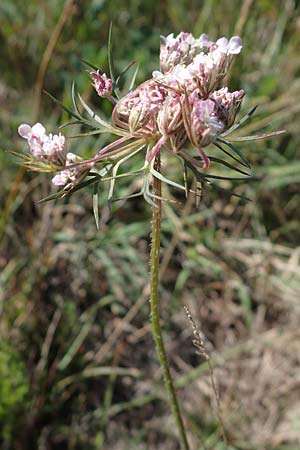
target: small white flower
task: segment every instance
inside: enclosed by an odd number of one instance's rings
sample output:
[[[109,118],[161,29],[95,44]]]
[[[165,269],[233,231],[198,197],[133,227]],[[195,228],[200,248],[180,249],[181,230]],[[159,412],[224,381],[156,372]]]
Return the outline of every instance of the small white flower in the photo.
[[[164,76],[164,74],[162,72],[158,71],[153,71],[152,73],[152,77],[157,79],[165,77]]]
[[[68,182],[69,178],[69,171],[66,170],[61,172],[60,173],[52,178],[52,183],[56,186],[63,186]]]
[[[41,161],[60,165],[64,165],[65,161],[65,152],[64,148],[65,142],[65,138],[62,134],[56,135],[48,134],[47,136],[45,128],[41,123],[37,123],[31,127],[31,126],[27,124],[21,124],[18,129],[18,132],[20,136],[28,141],[29,148],[32,155],[37,159]]]
[[[171,75],[173,79],[181,84],[183,84],[191,80],[192,77],[191,74],[189,67],[187,67],[183,65],[177,64],[179,65],[176,65]]]
[[[224,37],[221,38],[216,41],[216,45],[217,45],[219,51],[226,54],[233,54],[231,55],[239,54],[242,48],[242,42],[240,37],[238,36],[234,36],[228,42],[228,39]]]
[[[87,168],[79,166],[78,167],[74,167],[69,169],[67,168],[52,178],[52,183],[57,186],[63,186],[67,184],[68,183],[76,183],[77,180],[81,178],[83,174],[87,172]],[[66,156],[66,167],[69,165],[82,161],[82,158],[77,155],[73,153],[69,152]]]
[[[193,45],[193,47],[201,49],[206,48],[210,48],[210,47],[213,43],[209,38],[207,34],[201,34],[199,38],[197,39],[195,39],[195,41]]]

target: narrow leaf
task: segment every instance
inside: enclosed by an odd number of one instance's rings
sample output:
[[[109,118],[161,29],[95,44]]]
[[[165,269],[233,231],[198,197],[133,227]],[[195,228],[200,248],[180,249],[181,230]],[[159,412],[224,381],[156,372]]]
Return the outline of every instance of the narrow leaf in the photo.
[[[67,127],[68,126],[81,124],[81,121],[77,120],[72,120],[67,122],[66,122],[58,127],[60,128],[58,129],[62,129]]]
[[[97,122],[102,126],[106,128],[108,128],[111,126],[108,124],[95,113],[87,104],[83,99],[79,93],[78,92],[78,97],[82,105],[88,114]]]
[[[258,106],[259,105],[255,105],[252,109],[235,124],[228,130],[226,132],[222,133],[223,138],[224,137],[230,134],[238,128],[244,123],[253,115],[256,110]]]
[[[110,201],[112,199],[113,195],[116,178],[118,177],[117,175],[120,165],[122,164],[132,157],[141,150],[144,146],[144,145],[141,146],[136,149],[136,150],[118,161],[115,165],[112,172],[112,177],[109,190],[108,199]]]
[[[286,133],[286,130],[280,130],[274,132],[266,133],[259,135],[248,136],[240,137],[232,137],[228,139],[232,142],[234,142],[251,141],[254,140],[264,139],[280,135]]]
[[[250,174],[235,166],[234,166],[226,161],[222,159],[215,157],[208,156],[210,160],[210,161],[218,163],[223,165],[229,168],[234,171],[238,172],[246,176],[251,176]]]
[[[74,109],[79,116],[81,115],[81,114],[78,107],[76,100],[75,83],[73,80],[72,84],[71,93],[72,101]]]
[[[218,148],[224,153],[243,166],[247,168],[249,167],[244,163],[244,162],[237,158],[226,150],[219,144],[216,142],[214,142],[214,145]]]
[[[108,42],[108,62],[110,78],[111,78],[114,83],[115,80],[113,68],[112,53],[112,23],[111,21],[109,29]]]
[[[98,72],[103,73],[98,67],[84,59],[81,59],[82,62],[92,69],[96,71],[100,71]]]
[[[188,190],[189,192],[188,186],[188,182],[187,178],[188,180],[187,173],[187,166],[184,160],[183,162],[183,175],[185,190],[185,195],[187,199],[188,195]]]
[[[138,192],[133,194],[128,195],[128,196],[115,198],[110,200],[112,201],[110,202],[114,202],[126,200],[138,197],[143,195],[145,193],[142,190]]]
[[[243,155],[239,149],[238,149],[232,144],[226,140],[221,137],[218,137],[217,140],[223,143],[228,146],[231,150],[239,156],[249,169],[251,167],[249,163],[245,157]]]
[[[42,203],[72,194],[72,193],[93,183],[97,180],[99,180],[100,182],[101,177],[97,174],[93,174],[93,177],[80,183],[72,188],[68,190],[63,189],[42,199],[37,202],[38,204]]]
[[[117,78],[115,82],[116,86],[118,86],[120,81],[120,80],[125,73],[135,64],[136,64],[136,61],[131,61],[120,73]]]
[[[75,134],[75,135],[68,136],[69,139],[72,139],[80,137],[85,137],[99,134],[108,133],[109,133],[109,130],[105,129],[100,129],[99,127],[99,129],[92,131],[84,133]]]
[[[128,92],[131,92],[133,90],[135,83],[139,68],[139,66],[138,64],[134,72],[131,82],[129,86]]]
[[[98,196],[98,192],[99,182],[96,182],[94,185],[93,198],[93,210],[96,226],[96,227],[99,232],[99,209]]]
[[[236,193],[228,189],[223,188],[211,181],[204,177],[202,173],[198,172],[196,168],[191,164],[188,162],[186,162],[187,166],[188,166],[195,176],[197,180],[201,182],[205,182],[207,185],[211,186],[217,190],[226,193],[224,194],[235,196],[244,200],[249,201],[250,201],[250,199],[242,195]]]
[[[40,204],[63,197],[65,194],[66,196],[67,191],[61,190],[53,194],[47,196],[42,199],[37,201],[37,204]]]
[[[185,187],[171,180],[170,180],[162,175],[161,173],[157,171],[153,168],[152,169],[151,167],[150,172],[152,175],[160,180],[165,183],[175,187],[177,188],[185,191],[186,190]]]
[[[200,205],[200,201],[202,196],[202,183],[198,181],[196,183],[196,205],[195,205],[197,209],[198,209]]]
[[[42,91],[47,95],[56,103],[65,111],[73,117],[74,117],[79,120],[81,120],[81,119],[80,115],[75,114],[72,110],[67,107],[61,102],[48,92],[44,90]]]
[[[210,174],[201,174],[207,179],[216,179],[228,181],[248,181],[259,180],[259,178],[257,177],[252,176],[238,177],[231,177],[221,176]]]

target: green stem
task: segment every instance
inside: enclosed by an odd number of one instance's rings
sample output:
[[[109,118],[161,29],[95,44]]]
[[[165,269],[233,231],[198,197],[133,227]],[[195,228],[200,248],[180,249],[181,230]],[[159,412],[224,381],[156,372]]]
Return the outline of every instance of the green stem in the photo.
[[[155,206],[152,207],[152,224],[151,247],[150,264],[151,262],[150,275],[150,301],[152,328],[154,338],[159,358],[160,364],[163,370],[164,380],[165,386],[168,393],[170,406],[178,428],[182,449],[189,450],[189,447],[176,393],[171,375],[159,321],[158,295],[159,277],[159,263],[160,243],[161,221],[161,200],[157,198],[154,199]],[[153,177],[153,192],[156,197],[161,197],[161,181],[157,178]],[[160,172],[160,157],[157,155],[154,166],[156,171]]]

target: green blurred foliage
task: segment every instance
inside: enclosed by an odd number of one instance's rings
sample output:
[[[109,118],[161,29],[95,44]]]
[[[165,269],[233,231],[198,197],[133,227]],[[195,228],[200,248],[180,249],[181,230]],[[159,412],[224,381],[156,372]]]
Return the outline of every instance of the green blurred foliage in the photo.
[[[13,432],[18,425],[18,417],[19,411],[26,408],[28,398],[29,386],[27,378],[26,368],[20,354],[7,343],[2,341],[0,345],[0,422],[2,425],[3,441],[9,441],[12,437]]]

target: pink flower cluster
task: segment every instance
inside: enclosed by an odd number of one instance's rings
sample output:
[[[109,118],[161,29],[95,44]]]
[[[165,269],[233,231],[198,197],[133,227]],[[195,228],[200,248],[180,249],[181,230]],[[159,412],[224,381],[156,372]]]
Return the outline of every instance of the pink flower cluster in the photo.
[[[210,55],[207,59],[212,59],[220,56],[217,54],[232,55],[240,53],[242,46],[241,39],[237,36],[232,37],[229,41],[224,37],[217,40],[216,42],[210,41],[207,35],[203,34],[196,40],[191,33],[181,32],[175,39],[173,33],[166,37],[162,36],[161,38],[163,42],[161,46],[160,55],[160,61],[161,69],[164,74],[179,64],[183,64],[186,66],[193,62],[194,59],[197,54],[204,55]]]
[[[227,73],[235,55],[239,54],[242,48],[241,39],[236,35],[229,40],[223,37],[214,42],[210,41],[207,35],[203,34],[196,40],[191,33],[182,32],[175,38],[172,33],[166,37],[162,37],[163,42],[160,51],[160,61],[161,71],[153,71],[153,77],[119,100],[115,105],[112,116],[113,120],[117,126],[130,132],[135,137],[142,137],[155,143],[146,158],[151,161],[163,145],[178,153],[188,141],[198,149],[203,161],[203,168],[209,167],[209,161],[202,149],[216,140],[217,136],[230,127],[234,121],[244,95],[244,90],[229,92],[227,87],[217,89],[220,83]],[[107,85],[107,77],[97,74],[97,86]],[[102,96],[105,88],[101,88]],[[98,93],[99,89],[94,82]]]
[[[65,138],[62,134],[56,135],[51,134],[47,135],[44,127],[41,123],[37,123],[31,127],[31,126],[27,124],[21,124],[18,129],[18,132],[20,136],[28,141],[30,151],[34,158],[42,162],[59,166],[64,166],[66,159],[65,148],[64,150],[65,142]]]
[[[98,118],[98,123],[107,131],[119,136],[119,138],[98,151],[94,158],[84,161],[72,153],[65,153],[65,136],[46,134],[45,128],[39,123],[32,126],[23,123],[18,129],[20,136],[28,141],[30,157],[26,164],[35,170],[48,171],[61,171],[52,180],[56,186],[73,186],[86,175],[94,164],[112,158],[116,160],[134,153],[138,149],[146,149],[146,162],[152,162],[162,147],[184,157],[183,148],[189,143],[197,149],[202,160],[202,168],[208,168],[211,162],[203,149],[217,139],[219,135],[231,127],[239,110],[244,94],[243,90],[230,92],[227,87],[220,88],[220,83],[225,77],[234,58],[242,49],[241,39],[236,35],[229,40],[223,37],[214,42],[203,33],[197,40],[191,33],[181,32],[176,37],[172,34],[162,38],[160,50],[160,71],[154,71],[151,78],[121,98],[113,98],[113,91],[116,87],[113,81],[99,70],[90,72],[94,88],[100,97],[106,98],[113,103],[112,124]],[[82,106],[91,116],[91,110],[79,96]]]
[[[29,124],[21,124],[18,129],[18,132],[20,136],[28,141],[29,149],[32,156],[39,162],[53,166],[56,168],[63,168],[69,165],[82,161],[83,159],[72,153],[66,153],[65,148],[65,138],[62,134],[56,135],[51,134],[47,135],[44,127],[41,123],[37,123],[31,127]],[[87,172],[87,168],[76,167],[68,169],[64,169],[52,179],[53,185],[60,186],[76,182],[81,175]]]
[[[73,185],[84,175],[89,171],[84,167],[76,166],[78,167],[67,168],[69,165],[77,163],[82,161],[82,158],[77,155],[69,152],[66,156],[66,168],[52,178],[52,183],[57,186],[63,186],[68,184]]]
[[[98,69],[98,71],[94,71],[90,72],[90,75],[93,81],[93,85],[96,91],[100,97],[110,97],[110,96],[112,92],[113,83],[111,79],[107,77],[105,73],[101,74],[100,74]]]

